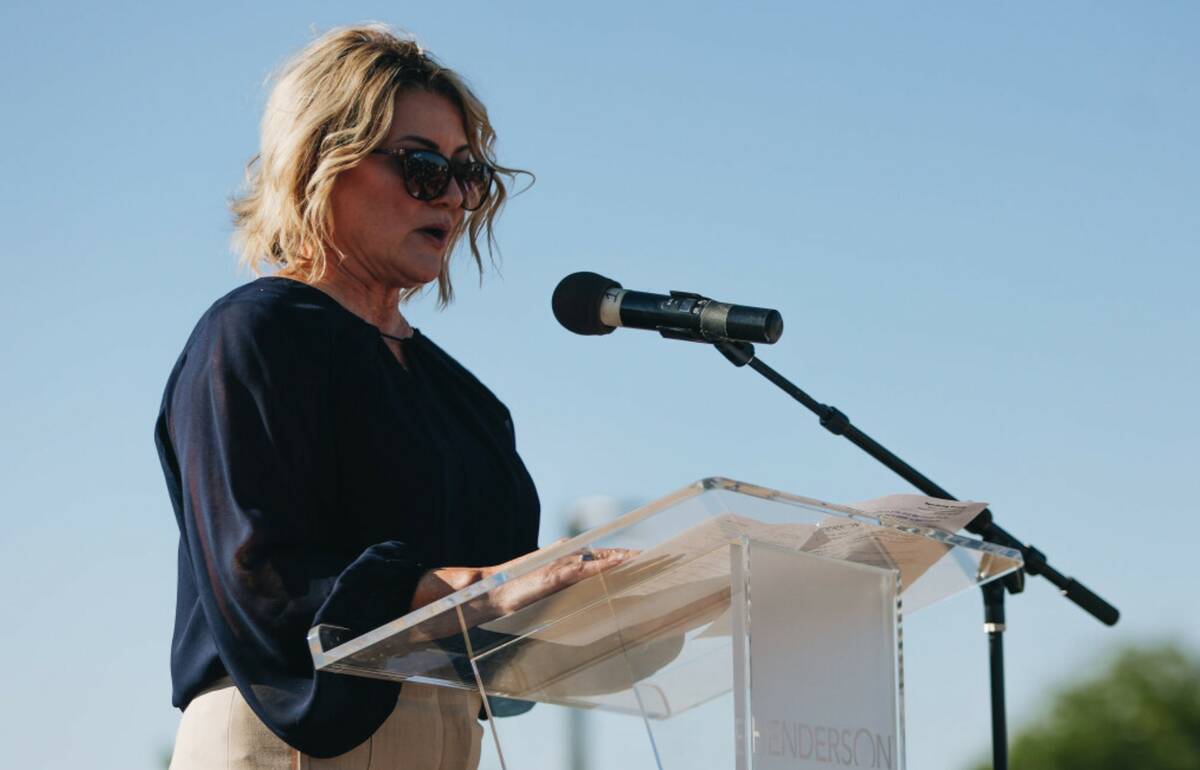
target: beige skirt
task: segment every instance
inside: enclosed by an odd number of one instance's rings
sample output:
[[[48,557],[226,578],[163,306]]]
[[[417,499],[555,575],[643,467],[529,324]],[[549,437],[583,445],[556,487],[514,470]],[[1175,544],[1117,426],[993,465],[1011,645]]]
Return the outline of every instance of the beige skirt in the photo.
[[[287,745],[261,722],[232,683],[227,678],[197,696],[185,709],[180,723],[169,770],[381,770],[388,767],[415,770],[473,770],[478,767],[483,729],[477,719],[482,700],[477,693],[410,683],[403,685],[395,710],[371,737],[347,753],[328,759],[312,758]]]

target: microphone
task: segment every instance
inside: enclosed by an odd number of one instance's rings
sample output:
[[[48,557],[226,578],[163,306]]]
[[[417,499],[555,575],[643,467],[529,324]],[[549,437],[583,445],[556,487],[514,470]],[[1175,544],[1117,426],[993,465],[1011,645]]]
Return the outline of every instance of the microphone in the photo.
[[[553,293],[552,306],[555,317],[569,331],[584,335],[610,334],[617,326],[658,331],[663,337],[700,342],[735,341],[773,343],[779,339],[784,328],[781,314],[775,310],[717,302],[698,294],[674,291],[667,295],[626,290],[616,281],[591,272],[576,272],[561,280]]]

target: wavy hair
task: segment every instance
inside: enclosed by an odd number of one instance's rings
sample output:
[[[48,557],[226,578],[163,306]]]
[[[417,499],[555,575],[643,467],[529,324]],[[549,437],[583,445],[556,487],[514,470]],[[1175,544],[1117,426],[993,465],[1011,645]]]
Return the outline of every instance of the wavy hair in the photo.
[[[509,194],[505,182],[527,172],[498,165],[494,151],[496,135],[485,107],[459,75],[439,63],[410,37],[401,37],[381,23],[331,29],[289,60],[275,77],[262,119],[260,149],[246,166],[246,190],[231,202],[235,225],[234,244],[242,263],[258,274],[264,266],[310,282],[319,279],[327,270],[327,254],[336,250],[332,242],[331,192],[338,175],[356,165],[385,139],[392,123],[395,99],[400,93],[421,90],[447,97],[461,112],[471,154],[496,168],[494,188],[484,206],[467,214],[452,235],[438,277],[438,302],[444,306],[454,296],[449,273],[449,259],[464,234],[482,277],[481,240],[491,259],[497,248],[493,225]],[[409,289],[402,294],[405,299],[420,289]]]

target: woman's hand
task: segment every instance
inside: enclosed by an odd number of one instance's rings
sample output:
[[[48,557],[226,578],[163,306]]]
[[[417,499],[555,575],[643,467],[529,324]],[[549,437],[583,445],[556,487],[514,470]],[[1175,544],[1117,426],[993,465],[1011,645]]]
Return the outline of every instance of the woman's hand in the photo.
[[[507,615],[574,584],[595,576],[601,572],[619,564],[638,553],[629,549],[610,548],[589,550],[582,553],[569,554],[530,573],[506,582],[489,593],[490,610],[497,616]],[[511,568],[526,557],[522,557],[507,563],[482,569],[481,579]]]
[[[583,553],[573,553],[541,567],[526,575],[510,580],[481,598],[487,606],[477,608],[485,615],[496,617],[511,613],[578,582],[585,580],[634,556],[638,552],[628,549],[592,549]],[[526,555],[502,564],[488,567],[451,567],[435,569],[424,574],[418,584],[413,596],[412,609],[417,609],[497,573],[512,569],[531,555]]]

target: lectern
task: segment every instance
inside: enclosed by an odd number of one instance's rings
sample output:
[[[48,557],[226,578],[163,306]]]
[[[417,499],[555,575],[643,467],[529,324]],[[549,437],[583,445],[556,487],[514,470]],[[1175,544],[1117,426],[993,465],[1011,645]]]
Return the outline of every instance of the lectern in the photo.
[[[316,670],[469,690],[481,694],[485,715],[484,764],[516,770],[505,758],[506,719],[496,719],[530,702],[618,712],[644,725],[642,744],[628,747],[621,768],[882,768],[904,768],[904,736],[901,617],[906,613],[1020,568],[1019,552],[883,514],[874,514],[722,478],[707,478],[572,539],[538,551],[511,568],[357,637],[330,625],[312,628],[308,639]],[[488,612],[487,595],[559,558],[587,558],[590,548],[636,549],[626,562],[504,616]]]

